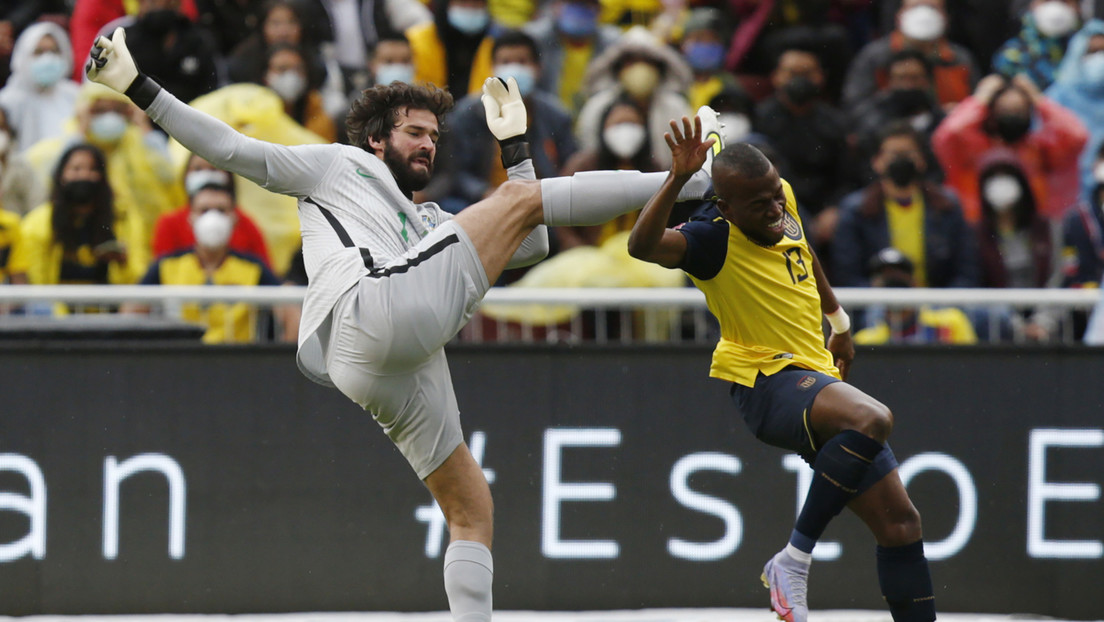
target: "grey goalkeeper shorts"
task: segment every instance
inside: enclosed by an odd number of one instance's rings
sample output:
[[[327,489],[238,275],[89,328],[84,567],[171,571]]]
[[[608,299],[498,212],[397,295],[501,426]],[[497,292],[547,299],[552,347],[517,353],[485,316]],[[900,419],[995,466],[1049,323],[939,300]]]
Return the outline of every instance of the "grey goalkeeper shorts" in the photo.
[[[404,255],[383,266],[375,268],[341,297],[333,309],[324,356],[330,380],[342,393],[370,412],[422,480],[428,477],[463,441],[459,411],[443,347],[469,321],[489,287],[481,260],[466,233],[453,220],[443,224]]]

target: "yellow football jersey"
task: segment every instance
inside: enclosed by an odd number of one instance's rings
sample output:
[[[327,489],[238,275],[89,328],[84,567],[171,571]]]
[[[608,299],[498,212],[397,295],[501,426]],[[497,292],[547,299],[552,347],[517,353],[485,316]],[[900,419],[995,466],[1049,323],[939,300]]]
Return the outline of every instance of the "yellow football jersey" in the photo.
[[[783,181],[786,200],[784,237],[778,244],[768,248],[754,243],[715,209],[709,209],[706,218],[692,220],[678,228],[688,240],[687,255],[681,266],[705,295],[709,309],[720,322],[721,337],[714,351],[710,376],[753,387],[758,372],[770,375],[792,365],[840,377],[831,353],[827,350],[822,325],[821,303],[813,268],[813,260],[790,185]]]

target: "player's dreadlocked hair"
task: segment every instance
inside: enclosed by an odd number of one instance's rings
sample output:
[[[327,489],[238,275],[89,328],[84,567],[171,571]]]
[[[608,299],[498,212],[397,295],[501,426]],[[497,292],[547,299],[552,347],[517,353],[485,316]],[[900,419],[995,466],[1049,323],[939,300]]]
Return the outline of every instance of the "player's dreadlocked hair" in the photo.
[[[439,123],[444,115],[453,108],[454,102],[453,96],[446,91],[434,86],[411,85],[400,82],[394,82],[389,85],[378,85],[363,91],[361,97],[352,103],[346,119],[347,132],[350,143],[370,151],[367,143],[370,138],[381,140],[390,136],[392,129],[397,125],[399,112],[406,109],[427,110],[436,115]]]
[[[747,143],[735,143],[724,148],[715,158],[714,167],[723,166],[743,178],[757,178],[767,174],[773,165],[770,161],[757,147]]]

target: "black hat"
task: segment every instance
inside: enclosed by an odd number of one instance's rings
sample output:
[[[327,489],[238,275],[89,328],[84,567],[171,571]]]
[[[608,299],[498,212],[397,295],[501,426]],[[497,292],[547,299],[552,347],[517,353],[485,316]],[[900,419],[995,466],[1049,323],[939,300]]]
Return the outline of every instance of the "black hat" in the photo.
[[[905,272],[911,276],[914,272],[914,267],[913,262],[898,249],[891,247],[886,247],[881,250],[872,257],[868,265],[868,271],[870,275],[874,275],[888,269],[896,269]]]

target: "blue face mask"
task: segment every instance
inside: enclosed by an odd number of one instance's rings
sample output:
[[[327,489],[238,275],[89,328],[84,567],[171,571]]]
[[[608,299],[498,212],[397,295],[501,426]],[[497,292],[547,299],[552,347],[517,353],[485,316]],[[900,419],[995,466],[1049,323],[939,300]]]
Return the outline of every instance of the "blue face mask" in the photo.
[[[1093,86],[1104,87],[1104,52],[1095,52],[1083,57],[1081,63],[1083,82]]]
[[[384,64],[377,66],[375,84],[388,85],[395,81],[412,84],[414,80],[414,71],[413,66],[409,64],[398,63],[396,64]]]
[[[99,114],[93,117],[89,124],[89,132],[92,138],[100,142],[107,143],[115,143],[119,141],[125,132],[128,126],[128,122],[124,116],[116,112],[109,112]]]
[[[527,97],[534,89],[536,85],[536,72],[531,66],[520,63],[509,63],[494,66],[494,75],[505,80],[509,77],[514,77],[518,85],[519,91],[523,97]]]
[[[687,45],[684,54],[687,61],[693,70],[701,72],[714,72],[720,69],[724,58],[725,48],[723,44],[719,43],[694,42]]]
[[[474,35],[484,30],[487,26],[489,22],[489,15],[486,9],[463,7],[450,7],[447,13],[448,23],[466,35]]]
[[[557,27],[561,33],[570,37],[581,38],[591,37],[597,32],[598,24],[597,20],[598,14],[598,7],[592,5],[569,2],[563,5],[557,20]]]
[[[66,65],[65,61],[60,54],[50,52],[37,55],[30,64],[31,77],[38,86],[44,88],[52,86],[60,81],[66,72]]]

